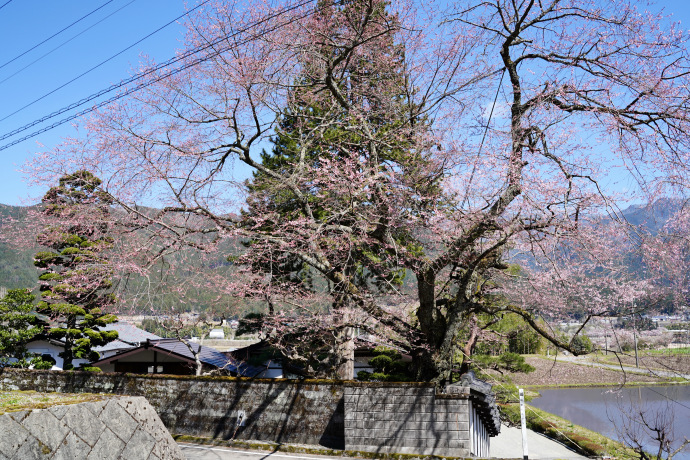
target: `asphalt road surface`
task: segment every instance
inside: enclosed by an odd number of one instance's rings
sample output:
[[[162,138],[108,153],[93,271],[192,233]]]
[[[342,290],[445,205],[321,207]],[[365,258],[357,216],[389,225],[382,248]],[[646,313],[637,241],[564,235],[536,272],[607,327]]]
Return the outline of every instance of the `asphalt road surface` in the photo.
[[[280,452],[243,450],[230,448],[179,443],[180,447],[187,460],[317,460],[332,459],[343,460],[343,457],[334,457],[304,454],[293,454]],[[583,460],[587,458],[570,450],[561,444],[535,432],[528,430],[528,452],[530,460],[564,459],[571,460]],[[502,426],[500,436],[491,438],[491,447],[490,452],[492,458],[523,458],[521,430],[517,428],[509,428]]]
[[[187,460],[314,460],[335,459],[342,460],[342,457],[333,457],[317,455],[299,454],[293,454],[280,452],[244,450],[213,446],[196,445],[184,443],[178,443]]]
[[[527,430],[528,458],[541,460],[554,459],[583,460],[588,457],[580,455],[566,447],[562,444],[547,437],[531,430]],[[492,437],[490,441],[490,456],[496,458],[523,458],[522,441],[521,428],[501,426],[501,431],[497,437]]]

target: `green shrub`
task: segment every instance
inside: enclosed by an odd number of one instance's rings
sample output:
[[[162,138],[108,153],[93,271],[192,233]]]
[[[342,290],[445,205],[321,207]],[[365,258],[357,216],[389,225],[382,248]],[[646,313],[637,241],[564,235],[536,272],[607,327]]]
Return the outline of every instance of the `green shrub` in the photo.
[[[578,334],[572,338],[570,343],[573,350],[577,355],[587,354],[593,351],[594,347],[589,337],[583,334]]]
[[[367,381],[371,380],[371,373],[366,371],[359,371],[357,374],[357,380],[363,381]]]
[[[525,358],[517,353],[508,352],[498,356],[480,355],[476,354],[472,356],[473,366],[479,370],[484,369],[492,369],[500,371],[517,372],[528,373],[534,371],[534,367],[525,362]]]
[[[376,356],[370,359],[369,363],[374,369],[374,373],[363,371],[358,372],[357,379],[363,381],[394,381],[398,382],[411,380],[409,373],[408,365],[402,361],[402,355],[397,351],[384,347],[379,347],[373,348]]]

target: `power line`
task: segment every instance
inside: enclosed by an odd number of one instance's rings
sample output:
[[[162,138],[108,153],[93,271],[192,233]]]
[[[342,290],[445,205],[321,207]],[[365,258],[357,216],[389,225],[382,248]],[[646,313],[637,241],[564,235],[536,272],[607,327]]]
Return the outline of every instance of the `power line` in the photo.
[[[0,8],[0,9],[4,8],[7,5],[13,1],[14,0],[8,0],[8,1],[1,5]]]
[[[140,79],[192,55],[216,45],[221,42],[245,32],[283,14],[314,2],[316,0],[306,0],[296,5],[279,11],[251,24],[244,28],[229,35],[224,36],[205,45],[189,50],[181,55],[167,61],[160,65],[122,81],[46,116],[13,131],[0,136],[0,141],[29,129],[34,126],[64,113],[112,91]],[[42,128],[16,140],[0,146],[1,151],[89,113],[148,86],[165,79],[218,55],[223,52],[231,49],[235,46],[243,44],[257,38],[260,34],[255,34],[242,41],[236,42],[234,46],[223,48],[208,55],[194,60],[178,68],[173,69],[154,79],[139,84],[126,90],[122,93],[100,102],[91,107],[64,118],[46,127]],[[291,23],[294,19],[281,23],[261,32],[262,33],[271,32]],[[306,17],[309,13],[298,18]]]
[[[117,57],[165,28],[209,2],[211,0],[205,0],[197,6],[172,20],[137,41],[124,49],[115,54],[65,83],[9,114],[0,120],[1,122],[31,106],[58,91],[91,72]]]
[[[491,108],[485,129],[483,135],[473,166],[466,190],[462,205],[469,199],[469,193],[472,182],[476,171],[477,163],[479,159],[488,130],[490,126],[491,120],[497,100],[501,87],[506,68],[504,67],[502,71],[501,76],[494,100]]]
[[[0,64],[0,69],[1,69],[35,49],[76,24],[99,10],[106,6],[114,0],[108,0],[108,1],[72,23],[34,46],[15,57],[1,65]],[[10,2],[7,2],[3,7]]]
[[[117,9],[87,28],[72,37],[43,55],[33,61],[2,80],[0,80],[0,85],[28,68],[73,40],[85,33],[91,29],[109,18],[136,1],[137,0],[131,0],[130,2]]]

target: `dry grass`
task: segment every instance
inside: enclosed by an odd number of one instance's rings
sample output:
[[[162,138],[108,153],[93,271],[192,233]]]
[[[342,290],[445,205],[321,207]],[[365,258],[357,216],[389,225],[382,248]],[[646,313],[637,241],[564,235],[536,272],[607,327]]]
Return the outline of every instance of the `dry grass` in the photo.
[[[38,409],[42,409],[56,405],[80,403],[101,400],[108,397],[104,395],[84,394],[41,393],[30,391],[0,391],[0,413],[13,412],[21,410]]]

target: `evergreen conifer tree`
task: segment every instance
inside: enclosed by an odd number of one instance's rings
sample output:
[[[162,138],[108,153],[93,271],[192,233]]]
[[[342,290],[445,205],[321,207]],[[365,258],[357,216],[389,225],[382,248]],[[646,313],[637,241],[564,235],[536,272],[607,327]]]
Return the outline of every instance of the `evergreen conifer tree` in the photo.
[[[25,289],[10,289],[0,300],[0,367],[7,366],[27,367],[30,363],[39,368],[44,367],[41,359],[32,357],[27,351],[26,344],[44,331],[44,324],[33,311],[33,303],[35,296]]]
[[[384,3],[375,4],[376,11],[369,13],[371,22],[379,24],[376,46],[361,46],[362,53],[339,68],[337,86],[347,100],[343,105],[330,94],[312,91],[312,84],[323,77],[322,69],[336,62],[341,51],[338,44],[341,37],[357,31],[357,17],[373,4],[362,0],[344,3],[321,1],[315,14],[323,27],[325,38],[302,62],[303,74],[294,87],[272,139],[273,149],[261,153],[262,166],[284,177],[289,176],[300,182],[296,188],[313,191],[306,195],[312,214],[326,226],[355,226],[359,217],[347,208],[379,208],[370,213],[383,221],[386,219],[385,198],[392,188],[402,186],[385,181],[401,171],[416,171],[424,178],[415,185],[420,187],[420,195],[428,196],[437,190],[438,177],[425,159],[415,137],[415,132],[427,122],[422,109],[412,101],[413,91],[405,77],[404,47],[396,43],[395,35],[399,26],[398,19],[387,12]],[[343,250],[342,261],[333,265],[349,282],[368,292],[384,293],[399,289],[406,273],[382,246],[376,232],[383,228],[392,230],[386,223],[371,222],[370,234]],[[277,251],[270,242],[256,239],[246,243],[254,254],[264,250],[267,257],[248,257],[255,272],[268,274],[272,283],[290,289],[292,294],[314,292],[317,288],[313,270],[290,251]],[[273,213],[281,222],[301,220],[304,208],[288,183],[283,183],[267,172],[257,170],[248,186],[251,193],[244,217],[248,225],[256,226],[253,216]],[[358,172],[379,176],[378,183],[358,197],[328,197],[328,204],[322,205],[322,189],[317,185],[324,166],[335,168],[361,159],[362,168]],[[345,284],[328,283],[333,311],[348,306],[350,300]],[[413,245],[415,240],[403,229],[393,229],[388,240],[402,249]],[[324,336],[328,339],[335,337],[334,354],[344,342],[352,342],[351,326]],[[365,126],[375,138],[373,142],[352,126]],[[341,23],[330,19],[336,11],[353,21]],[[263,220],[260,230],[271,234],[271,223]],[[338,372],[340,378],[352,378],[352,369]],[[346,210],[334,215],[333,209]],[[274,309],[269,298],[269,311]],[[341,357],[340,362],[353,360]]]
[[[76,359],[97,360],[99,355],[91,349],[117,339],[117,331],[102,331],[98,329],[117,320],[116,316],[103,312],[116,301],[112,289],[112,271],[104,252],[112,246],[112,239],[107,236],[109,206],[111,202],[109,194],[99,191],[100,180],[87,171],[78,171],[61,178],[58,186],[51,188],[43,198],[43,214],[49,223],[38,239],[39,243],[51,250],[38,252],[35,256],[34,263],[42,271],[39,277],[42,298],[37,307],[37,312],[46,316],[51,326],[46,333],[48,338],[64,341],[64,350],[60,355],[64,360],[63,369],[68,370],[74,367],[72,363]]]

